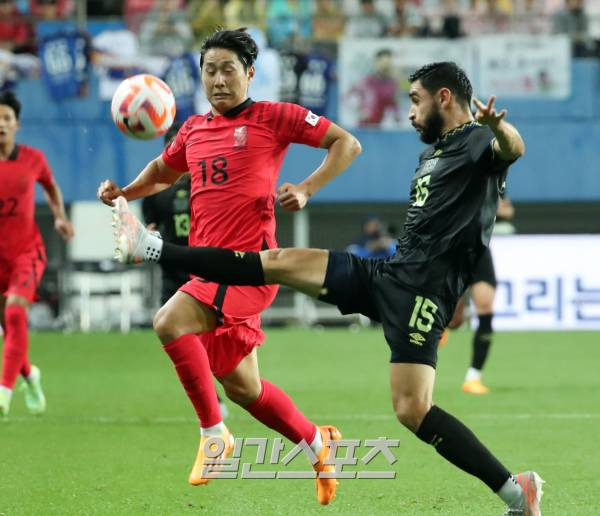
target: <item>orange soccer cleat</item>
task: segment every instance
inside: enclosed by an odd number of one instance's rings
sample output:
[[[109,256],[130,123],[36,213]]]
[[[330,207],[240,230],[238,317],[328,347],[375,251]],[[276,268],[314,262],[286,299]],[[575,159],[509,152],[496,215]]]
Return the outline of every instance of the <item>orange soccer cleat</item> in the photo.
[[[543,493],[542,486],[544,481],[536,472],[528,471],[529,472],[518,473],[515,477],[518,484],[522,487],[524,496],[522,506],[517,508],[508,508],[505,514],[509,516],[517,515],[522,516],[541,516],[540,505]]]
[[[324,472],[331,473],[335,472],[335,464],[325,464],[325,461],[329,456],[331,450],[330,443],[333,440],[340,440],[342,436],[338,429],[333,426],[321,426],[317,428],[321,434],[323,446],[317,456],[318,461],[313,467],[317,474],[316,482],[317,498],[320,504],[325,505],[329,504],[336,497],[336,489],[339,482],[334,478],[320,478],[319,474]]]
[[[480,395],[489,393],[489,388],[484,385],[480,379],[472,379],[464,382],[462,386],[462,390],[467,393]]]
[[[196,459],[188,480],[191,485],[206,485],[212,477],[214,479],[219,467],[210,467],[212,463],[217,460],[221,460],[227,458],[232,452],[234,448],[234,437],[226,427],[220,437],[204,436],[201,437],[198,451]],[[223,451],[216,457],[211,456],[207,458],[206,453],[208,449],[215,451],[219,449],[222,442],[223,447]]]

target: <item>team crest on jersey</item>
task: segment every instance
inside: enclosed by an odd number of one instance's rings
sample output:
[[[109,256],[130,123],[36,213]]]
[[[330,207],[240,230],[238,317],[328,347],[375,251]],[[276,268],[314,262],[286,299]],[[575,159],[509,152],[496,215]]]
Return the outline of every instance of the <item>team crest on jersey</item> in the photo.
[[[305,118],[305,122],[310,125],[314,127],[316,126],[320,117],[312,112],[310,110]]]
[[[239,126],[234,129],[234,143],[233,147],[236,149],[245,148],[247,144],[247,126]]]
[[[431,173],[437,164],[439,160],[439,158],[435,157],[437,158],[430,159],[426,161],[420,173],[422,175],[426,174]]]

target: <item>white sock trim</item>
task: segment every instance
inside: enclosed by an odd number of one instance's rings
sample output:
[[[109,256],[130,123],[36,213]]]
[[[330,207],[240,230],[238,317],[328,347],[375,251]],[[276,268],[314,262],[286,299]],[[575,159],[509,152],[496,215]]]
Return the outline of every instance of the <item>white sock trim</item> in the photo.
[[[524,495],[522,487],[517,482],[513,475],[511,475],[496,494],[512,509],[517,509],[522,508],[524,501]]]
[[[222,420],[217,424],[210,427],[205,427],[207,428],[202,427],[200,428],[201,436],[215,437],[219,437],[222,435],[226,428]]]
[[[466,372],[465,382],[468,382],[474,380],[481,380],[482,373],[481,370],[473,368],[474,367],[469,367],[467,373]]]
[[[160,237],[156,235],[151,233],[147,233],[144,243],[144,261],[158,262],[162,252],[163,241]]]
[[[13,390],[5,386],[1,386],[0,384],[0,392],[4,393],[9,399],[13,396],[12,395]]]
[[[311,443],[310,442],[309,446],[313,452],[313,453],[318,454],[321,450],[323,447],[323,442],[320,430],[318,427],[314,427],[316,428],[316,432],[315,437]]]

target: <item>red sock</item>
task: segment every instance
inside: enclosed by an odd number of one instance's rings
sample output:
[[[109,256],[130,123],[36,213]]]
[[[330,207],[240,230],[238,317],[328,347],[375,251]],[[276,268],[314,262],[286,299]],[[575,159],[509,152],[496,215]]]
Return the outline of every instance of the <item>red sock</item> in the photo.
[[[193,334],[187,334],[177,338],[164,346],[164,348],[174,365],[180,380],[199,418],[201,427],[205,428],[216,425],[222,420],[207,353],[199,338]]]
[[[21,376],[25,377],[25,378],[29,376],[31,372],[31,365],[29,361],[27,355],[24,359],[20,372]]]
[[[23,306],[12,304],[6,306],[4,311],[5,321],[5,332],[3,356],[2,373],[0,381],[0,385],[11,389],[13,388],[27,354],[28,343],[27,320],[27,311]]]
[[[257,400],[244,408],[258,420],[270,428],[274,429],[294,443],[298,443],[304,438],[309,445],[314,440],[316,433],[316,428],[315,424],[308,420],[304,414],[297,408],[289,396],[283,391],[275,385],[261,378],[262,388],[261,393]]]

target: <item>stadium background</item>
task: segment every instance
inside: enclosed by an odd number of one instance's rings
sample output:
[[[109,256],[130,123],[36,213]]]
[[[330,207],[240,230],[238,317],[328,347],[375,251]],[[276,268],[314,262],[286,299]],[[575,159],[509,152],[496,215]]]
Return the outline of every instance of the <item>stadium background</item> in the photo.
[[[53,452],[36,445],[41,430],[58,449],[69,446],[69,432],[83,433],[82,442],[98,448],[89,461],[96,464],[104,453],[124,468],[143,468],[144,454],[131,449],[143,426],[143,445],[154,455],[153,439],[173,438],[193,426],[173,375],[155,347],[140,365],[136,363],[154,337],[149,333],[133,333],[127,338],[111,333],[78,334],[78,330],[128,330],[147,327],[157,306],[158,273],[149,266],[130,273],[111,263],[110,229],[107,212],[94,198],[100,180],[110,177],[123,184],[161,150],[161,141],[137,142],[120,135],[110,119],[109,100],[100,98],[100,68],[90,61],[83,95],[57,99],[38,69],[23,71],[3,54],[10,73],[3,73],[4,87],[14,89],[24,105],[18,141],[43,149],[64,193],[76,230],[75,242],[66,247],[52,229],[52,216],[42,201],[35,211],[48,249],[49,261],[38,303],[31,312],[31,324],[43,332],[31,335],[32,357],[48,367],[49,413],[44,423],[34,423],[15,402],[13,423],[0,427],[8,442],[17,443],[2,463],[39,467],[29,453],[33,448],[46,462],[41,469],[49,478],[57,467],[60,488],[45,479],[34,489],[31,504],[19,501],[29,488],[26,474],[13,475],[5,498],[0,485],[0,514],[79,513],[181,513],[222,503],[220,487],[201,502],[192,501],[184,486],[162,490],[146,473],[139,477],[157,490],[151,495],[140,492],[129,478],[101,468],[102,473],[119,480],[121,488],[105,478],[96,492],[73,485],[72,471],[80,469],[85,487],[95,482],[83,445],[61,463]],[[455,353],[443,351],[439,396],[467,414],[492,442],[513,459],[527,448],[501,439],[498,434],[525,422],[521,441],[538,439],[543,451],[537,450],[533,458],[551,475],[568,509],[555,497],[548,514],[597,514],[597,473],[591,463],[574,458],[594,455],[594,434],[598,432],[597,375],[589,366],[598,360],[597,332],[501,333],[488,372],[495,398],[486,401],[457,399],[460,376],[467,363],[469,335],[463,331],[453,336]],[[567,58],[571,77],[568,95],[562,99],[538,95],[497,99],[526,139],[527,155],[511,169],[508,192],[516,207],[515,225],[520,235],[585,234],[596,242],[600,231],[600,117],[599,2],[590,0],[584,5],[588,25],[583,47],[580,36],[572,33],[573,51]],[[406,208],[410,178],[422,145],[413,131],[358,127],[351,130],[362,143],[363,153],[351,168],[314,198],[302,216],[278,212],[278,240],[284,246],[300,243],[342,250],[358,236],[363,219],[374,212],[400,232]],[[384,377],[385,345],[380,335],[370,329],[322,330],[275,330],[263,351],[265,370],[274,372],[304,406],[320,414],[318,395],[292,365],[326,348],[332,356],[349,356],[343,371],[360,370],[365,376],[341,382],[336,393],[340,421],[356,412],[357,418],[344,421],[348,432],[360,434],[365,425],[359,414],[371,411],[387,415],[386,386],[374,378]],[[61,8],[52,15],[38,13],[27,1],[18,1],[18,8],[36,29],[38,39],[77,29],[94,37],[107,30],[139,27],[153,2],[57,2]],[[338,41],[317,39],[313,33],[317,2],[288,2],[298,6],[285,15],[285,1],[266,1],[262,23],[274,51],[286,56],[292,43],[297,54],[317,48],[336,66]],[[430,503],[428,490],[415,481],[403,479],[401,508],[408,514],[484,514],[485,494],[462,493],[462,477],[444,468],[437,478],[441,493]],[[266,316],[270,323],[351,323],[318,306],[317,310],[285,291],[273,305],[282,309],[282,317]],[[373,500],[344,491],[351,501],[333,510],[350,514],[353,502],[361,513],[385,514],[398,508],[390,503],[397,491],[381,483]],[[281,180],[298,181],[320,160],[321,152],[294,145],[281,170]],[[338,68],[328,79],[324,114],[337,122],[343,108]],[[587,275],[588,318],[600,326],[600,273]],[[522,1],[497,2],[509,25],[499,25],[507,39],[524,16]],[[193,446],[165,466],[167,485],[179,485]],[[545,19],[550,34],[557,13],[566,7],[559,1],[535,2],[535,19]],[[251,513],[278,513],[282,507],[258,501],[269,496],[269,481],[249,505]],[[457,2],[461,16],[490,15],[490,2]],[[440,8],[441,2],[423,0],[408,3],[423,20]],[[381,416],[369,432],[399,433],[391,416]],[[420,462],[425,450],[415,447],[413,467],[439,469],[435,456]],[[332,2],[349,20],[359,14],[359,2]],[[260,431],[234,408],[232,418],[239,431]],[[137,458],[121,463],[113,451],[115,427],[124,433],[116,448]],[[569,262],[557,261],[554,276],[577,275]],[[223,514],[236,514],[241,506],[230,499],[222,509]],[[290,501],[295,488],[279,486],[273,491]],[[136,405],[133,413],[123,398],[122,390],[132,393]],[[229,2],[191,2],[197,6],[225,8]],[[389,16],[391,2],[375,1],[377,9]],[[354,405],[341,401],[350,398],[357,387],[362,394]],[[161,407],[159,415],[144,398],[154,399]],[[143,387],[157,380],[165,391]],[[571,428],[577,428],[578,443],[572,443]],[[517,260],[540,259],[533,252]],[[70,365],[61,364],[59,358],[68,355]],[[374,354],[379,363],[365,367]],[[410,37],[433,36],[411,31]],[[298,513],[311,511],[308,501]],[[522,392],[533,397],[526,404]],[[70,489],[80,497],[74,503]],[[572,479],[559,489],[564,477]],[[405,465],[396,467],[401,477]],[[528,371],[528,362],[539,366]],[[544,454],[555,449],[553,458]],[[515,364],[516,353],[523,361]]]

